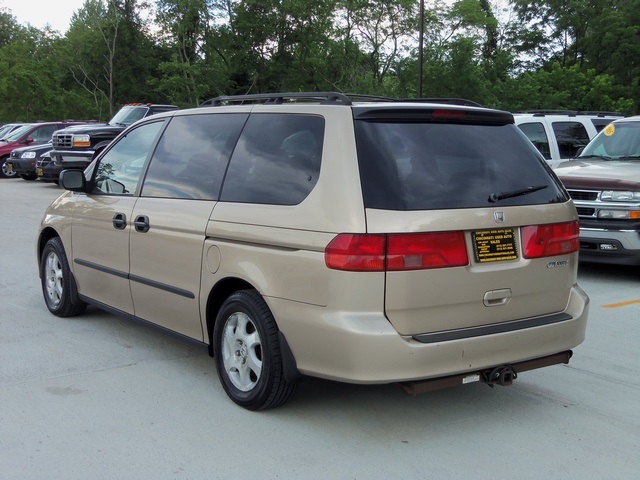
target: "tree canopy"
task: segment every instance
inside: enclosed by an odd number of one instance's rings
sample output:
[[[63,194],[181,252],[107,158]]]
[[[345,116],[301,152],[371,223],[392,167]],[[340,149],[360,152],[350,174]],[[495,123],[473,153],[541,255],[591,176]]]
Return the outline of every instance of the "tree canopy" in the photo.
[[[413,0],[88,0],[75,12],[66,33],[19,24],[7,9],[0,10],[0,122],[63,119],[108,119],[121,104],[133,102],[171,103],[184,107],[195,106],[208,98],[220,95],[282,91],[333,91],[399,97],[416,97],[418,90],[418,67],[419,1]],[[426,97],[461,97],[492,107],[512,111],[531,109],[605,110],[636,114],[640,105],[640,0],[498,0],[459,0],[450,2],[429,2],[424,13],[424,32],[422,94]]]

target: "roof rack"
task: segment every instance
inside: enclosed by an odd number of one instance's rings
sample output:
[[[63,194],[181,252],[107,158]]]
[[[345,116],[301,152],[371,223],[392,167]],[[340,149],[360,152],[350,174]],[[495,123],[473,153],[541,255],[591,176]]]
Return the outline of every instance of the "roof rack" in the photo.
[[[288,93],[274,93],[254,94],[227,96],[222,96],[207,100],[198,106],[200,107],[213,106],[220,106],[231,103],[248,104],[256,103],[275,104],[281,104],[288,100],[311,100],[316,101],[320,100],[322,104],[330,104],[351,105],[352,103],[348,96],[342,93],[332,92],[292,92]]]
[[[322,104],[347,105],[352,105],[352,101],[363,100],[382,102],[405,102],[428,103],[438,103],[467,106],[482,107],[477,103],[469,100],[458,98],[394,98],[381,96],[362,94],[352,94],[333,92],[289,92],[287,93],[273,93],[221,96],[207,100],[199,105],[199,107],[221,106],[232,103],[241,104],[252,104],[256,103],[271,104],[281,104],[291,100],[301,100],[318,101]]]
[[[602,117],[607,116],[627,116],[624,114],[619,112],[609,111],[593,111],[571,110],[563,110],[541,109],[534,109],[532,110],[526,110],[517,112],[515,113],[534,114],[535,116],[554,115],[567,115],[571,116],[586,115],[590,115]]]

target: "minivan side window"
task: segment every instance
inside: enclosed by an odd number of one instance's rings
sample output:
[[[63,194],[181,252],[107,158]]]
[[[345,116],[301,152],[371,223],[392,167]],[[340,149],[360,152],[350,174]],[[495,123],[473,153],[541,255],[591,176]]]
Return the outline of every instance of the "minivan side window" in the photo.
[[[281,205],[296,205],[303,201],[313,189],[319,177],[324,135],[324,120],[321,116],[288,114],[251,114],[233,153],[221,193],[221,201]]]
[[[163,121],[147,123],[129,131],[126,135],[120,138],[100,159],[96,167],[94,186],[90,193],[95,194],[124,195],[133,195],[137,189],[144,164],[164,123]]]
[[[247,119],[248,114],[207,114],[205,115],[191,115],[174,117],[170,122],[160,140],[151,160],[143,185],[141,195],[147,197],[164,197],[190,199],[217,200],[224,175],[228,162],[241,130]]]
[[[556,137],[561,158],[572,158],[576,157],[578,150],[588,144],[590,140],[587,132],[584,126],[578,122],[553,122],[552,125],[553,130]]]
[[[550,160],[551,156],[549,141],[544,126],[541,122],[534,122],[532,123],[525,123],[518,125],[520,129],[541,153],[545,159]]]

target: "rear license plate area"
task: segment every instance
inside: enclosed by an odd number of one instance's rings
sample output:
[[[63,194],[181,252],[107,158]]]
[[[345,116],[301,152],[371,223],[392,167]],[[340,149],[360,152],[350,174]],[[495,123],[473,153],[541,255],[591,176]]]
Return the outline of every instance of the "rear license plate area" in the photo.
[[[515,238],[515,233],[514,229],[508,228],[503,228],[499,229],[480,230],[472,232],[472,237],[475,259],[479,263],[487,263],[514,260],[518,260],[518,255]]]

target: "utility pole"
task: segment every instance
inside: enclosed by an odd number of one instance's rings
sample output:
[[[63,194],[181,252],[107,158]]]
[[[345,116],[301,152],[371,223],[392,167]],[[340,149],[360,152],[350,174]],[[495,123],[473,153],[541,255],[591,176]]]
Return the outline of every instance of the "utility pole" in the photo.
[[[424,0],[420,0],[419,31],[419,41],[418,64],[418,85],[417,94],[418,98],[422,98],[423,70],[423,52],[424,30]]]

